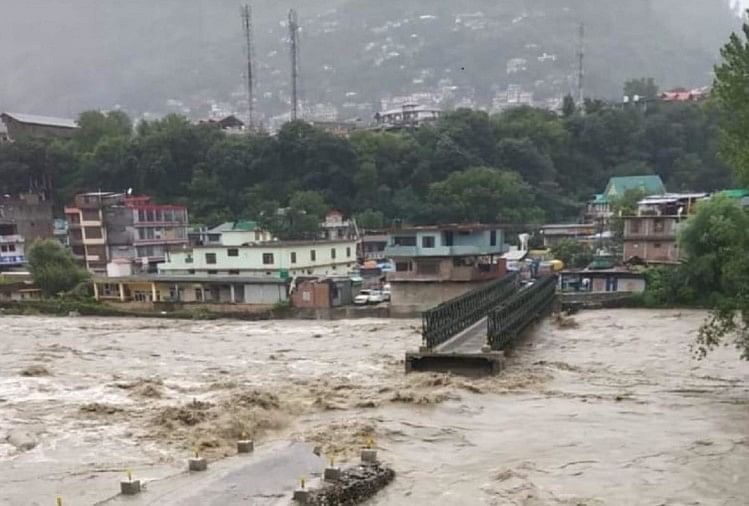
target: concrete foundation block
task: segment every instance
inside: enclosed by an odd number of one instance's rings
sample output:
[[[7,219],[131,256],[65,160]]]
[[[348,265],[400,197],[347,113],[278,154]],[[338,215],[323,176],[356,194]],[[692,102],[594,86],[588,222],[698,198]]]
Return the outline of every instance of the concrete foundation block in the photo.
[[[374,464],[378,462],[377,455],[377,450],[375,449],[366,448],[361,450],[361,459],[362,463],[367,464]]]
[[[241,454],[244,453],[252,453],[254,450],[254,440],[241,440],[237,442],[237,452]]]
[[[483,353],[488,353],[492,352],[492,350],[491,346],[487,344],[487,345],[482,346],[481,351]]]
[[[339,481],[341,477],[341,469],[336,467],[329,467],[324,470],[324,476],[323,474],[324,481]]]
[[[207,459],[200,457],[190,458],[188,464],[189,471],[206,471],[208,466]]]
[[[141,480],[128,480],[120,482],[121,488],[121,495],[138,495],[141,491]]]
[[[308,489],[298,489],[294,491],[293,497],[293,501],[298,504],[303,505],[307,504],[309,500],[310,495]]]

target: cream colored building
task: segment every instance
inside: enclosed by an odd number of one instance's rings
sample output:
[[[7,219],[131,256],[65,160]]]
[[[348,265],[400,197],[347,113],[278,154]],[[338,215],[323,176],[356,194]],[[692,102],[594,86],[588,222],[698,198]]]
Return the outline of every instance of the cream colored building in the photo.
[[[200,246],[170,254],[168,261],[159,265],[159,273],[164,275],[181,276],[234,276],[279,278],[284,279],[297,276],[318,276],[347,275],[356,265],[356,240],[335,240],[333,241],[276,241],[257,243],[232,245],[228,244]]]

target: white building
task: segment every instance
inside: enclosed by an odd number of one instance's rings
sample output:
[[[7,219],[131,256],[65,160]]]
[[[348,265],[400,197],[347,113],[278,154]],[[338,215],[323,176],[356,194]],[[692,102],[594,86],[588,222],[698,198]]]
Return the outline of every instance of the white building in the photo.
[[[172,254],[167,262],[159,266],[160,275],[180,276],[184,275],[199,276],[235,276],[285,279],[296,276],[322,276],[345,275],[356,265],[356,240],[346,240],[325,241],[275,241],[260,243],[229,244],[215,245],[199,246]]]
[[[442,114],[441,109],[427,106],[412,104],[405,104],[401,107],[384,111],[375,115],[375,120],[378,125],[395,128],[404,127],[418,127],[423,125],[423,124],[436,121]]]
[[[26,259],[24,251],[24,245],[25,241],[24,237],[18,234],[15,224],[0,224],[0,272],[7,268],[16,268],[26,264]]]

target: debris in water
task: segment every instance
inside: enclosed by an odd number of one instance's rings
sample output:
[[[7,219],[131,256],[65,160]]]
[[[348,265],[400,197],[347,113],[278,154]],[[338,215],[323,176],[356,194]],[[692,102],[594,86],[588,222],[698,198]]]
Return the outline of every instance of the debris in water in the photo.
[[[106,404],[94,402],[82,405],[79,409],[80,412],[84,413],[104,415],[111,415],[119,413],[123,411],[123,409],[118,407]]]
[[[50,376],[51,374],[48,369],[43,366],[39,365],[32,365],[20,371],[20,375],[26,377],[33,377]]]

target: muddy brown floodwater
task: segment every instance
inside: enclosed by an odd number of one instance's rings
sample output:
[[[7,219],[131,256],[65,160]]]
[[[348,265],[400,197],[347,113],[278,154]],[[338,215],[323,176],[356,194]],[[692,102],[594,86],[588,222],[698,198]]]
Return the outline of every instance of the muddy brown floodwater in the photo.
[[[126,467],[154,479],[179,473],[192,447],[214,459],[232,453],[233,442],[244,433],[255,437],[259,445],[286,440],[305,440],[320,445],[325,453],[346,461],[371,437],[398,474],[396,481],[370,503],[376,505],[744,505],[749,503],[749,364],[740,362],[735,349],[720,349],[702,362],[692,359],[688,348],[705,313],[694,311],[614,310],[576,314],[577,328],[559,328],[549,321],[535,329],[509,359],[508,368],[498,378],[472,379],[430,374],[403,375],[403,352],[420,344],[418,320],[278,321],[256,323],[87,318],[0,317],[0,505],[50,505],[56,496],[75,498],[65,504],[93,504],[109,497]]]

